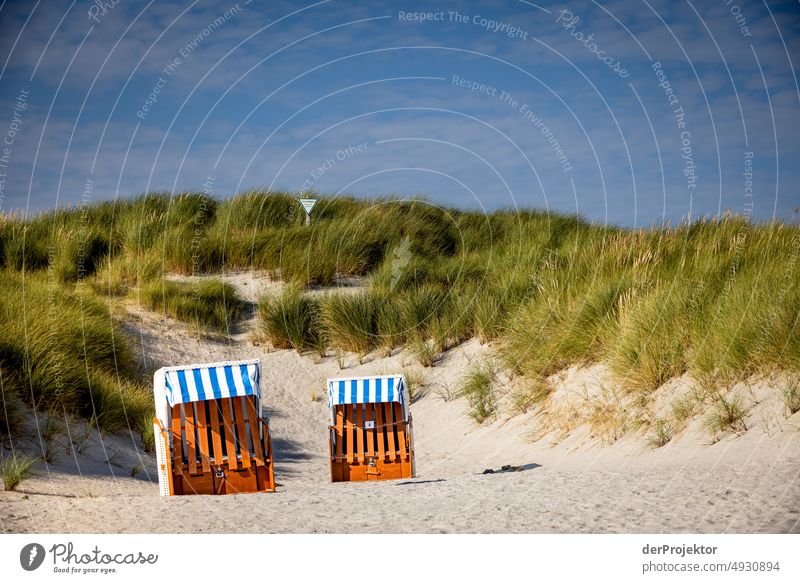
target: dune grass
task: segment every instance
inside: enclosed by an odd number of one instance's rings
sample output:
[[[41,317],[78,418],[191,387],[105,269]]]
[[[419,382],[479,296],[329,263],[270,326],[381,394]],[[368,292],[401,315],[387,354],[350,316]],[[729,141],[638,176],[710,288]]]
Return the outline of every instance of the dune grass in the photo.
[[[192,324],[199,333],[215,332],[226,335],[231,332],[240,319],[246,308],[246,303],[241,299],[233,286],[216,279],[205,280],[189,283],[182,283],[157,278],[144,286],[140,293],[141,302],[149,309],[161,312],[169,316]]]
[[[787,380],[786,384],[780,391],[780,396],[783,403],[786,417],[789,417],[800,411],[800,376],[793,376]]]
[[[324,327],[329,338],[332,347],[362,355],[368,353],[377,344],[377,318],[381,311],[378,297],[367,292],[362,292],[355,294],[331,294],[321,304],[321,323]]]
[[[6,440],[12,438],[20,433],[23,426],[24,418],[24,407],[16,389],[6,384],[6,375],[2,363],[0,363],[0,399],[0,448],[4,445]]]
[[[130,420],[151,412],[153,407],[150,389],[138,380],[127,344],[115,324],[108,307],[87,289],[76,286],[65,287],[47,278],[45,274],[28,275],[24,280],[20,275],[0,271],[0,327],[4,332],[0,337],[0,373],[2,377],[3,400],[19,418],[18,404],[94,419],[97,429],[112,431],[131,426]],[[3,431],[13,434],[20,429],[20,421],[3,420]]]
[[[533,379],[528,379],[523,386],[518,387],[510,394],[510,403],[512,411],[521,414],[527,413],[528,411],[537,406],[541,406],[552,392],[551,386],[543,379],[538,377]]]
[[[505,367],[525,376],[532,386],[546,386],[545,378],[575,364],[608,363],[623,388],[644,398],[667,380],[687,373],[711,387],[722,387],[757,374],[800,372],[800,227],[776,222],[754,224],[733,215],[637,230],[589,224],[579,218],[534,210],[497,211],[489,214],[441,208],[422,200],[360,199],[320,196],[311,228],[303,227],[304,212],[290,193],[252,191],[220,201],[199,193],[153,193],[129,199],[49,212],[28,219],[0,217],[0,287],[24,274],[31,284],[30,298],[3,299],[12,336],[30,340],[26,346],[0,339],[0,372],[15,386],[34,378],[34,395],[49,392],[57,355],[70,352],[66,345],[91,346],[85,360],[104,374],[115,374],[108,357],[126,350],[119,336],[104,334],[110,319],[98,295],[112,298],[139,288],[143,302],[152,309],[190,322],[201,330],[228,333],[243,311],[241,301],[220,281],[196,286],[163,280],[164,273],[216,273],[223,269],[262,269],[293,284],[285,296],[261,300],[258,325],[276,346],[305,350],[365,353],[376,349],[388,353],[403,344],[417,352],[422,363],[431,364],[450,347],[474,337],[493,344]],[[365,292],[312,299],[303,290],[347,276],[364,276],[369,281]],[[69,325],[47,325],[38,317],[18,318],[19,313],[47,312],[50,304],[36,288],[53,291]],[[71,401],[84,403],[92,375],[69,372]],[[539,399],[521,393],[519,407],[526,410]],[[92,316],[78,319],[82,310]]]
[[[277,348],[292,348],[301,353],[310,348],[316,348],[321,344],[319,320],[320,316],[320,307],[318,301],[302,293],[301,289],[295,285],[288,285],[279,296],[265,296],[260,299],[259,306],[259,331]]]
[[[30,456],[24,456],[17,454],[13,454],[0,459],[0,473],[2,476],[5,491],[14,491],[21,483],[32,475],[35,465],[39,460],[39,458]]]
[[[496,409],[496,397],[493,386],[496,379],[496,370],[493,363],[486,361],[474,365],[469,373],[462,381],[461,393],[467,400],[470,406],[469,416],[479,424],[494,416]]]
[[[143,413],[138,419],[134,419],[134,422],[132,428],[139,433],[143,450],[148,453],[152,453],[155,449],[155,441],[156,437],[153,419],[153,416],[148,413]]]
[[[728,432],[739,434],[746,432],[748,427],[746,422],[747,416],[747,410],[741,397],[736,395],[729,396],[718,394],[714,401],[711,411],[706,418],[706,427],[713,440],[718,440],[720,435]]]
[[[653,450],[664,446],[672,440],[675,432],[673,425],[668,419],[658,418],[653,423],[650,431],[647,436],[647,443]]]

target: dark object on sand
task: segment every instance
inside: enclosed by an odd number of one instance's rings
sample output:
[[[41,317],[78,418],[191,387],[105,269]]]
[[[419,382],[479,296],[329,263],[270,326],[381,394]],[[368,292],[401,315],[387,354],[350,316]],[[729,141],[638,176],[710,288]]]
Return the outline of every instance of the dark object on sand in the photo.
[[[522,471],[527,468],[521,466],[504,465],[500,470],[486,469],[481,473],[486,474],[490,474],[510,472],[515,472]]]

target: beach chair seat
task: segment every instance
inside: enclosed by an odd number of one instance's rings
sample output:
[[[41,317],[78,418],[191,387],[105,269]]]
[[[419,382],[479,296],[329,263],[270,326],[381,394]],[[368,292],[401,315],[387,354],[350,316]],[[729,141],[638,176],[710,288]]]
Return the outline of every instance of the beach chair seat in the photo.
[[[156,373],[155,384],[157,415],[155,419],[161,495],[220,494],[275,491],[271,440],[268,423],[260,414],[260,373],[258,360],[163,368]]]
[[[415,475],[413,452],[412,419],[409,411],[405,380],[402,375],[328,379],[329,406],[331,410],[331,424],[329,428],[329,446],[332,481],[364,481],[409,478]]]

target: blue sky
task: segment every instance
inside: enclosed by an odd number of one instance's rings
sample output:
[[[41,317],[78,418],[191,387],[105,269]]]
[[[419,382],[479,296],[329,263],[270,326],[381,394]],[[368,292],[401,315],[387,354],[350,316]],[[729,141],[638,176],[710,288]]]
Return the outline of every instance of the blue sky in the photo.
[[[359,195],[424,195],[436,203],[465,208],[541,207],[579,215],[600,223],[641,226],[732,210],[762,221],[775,217],[797,223],[800,204],[800,94],[796,72],[800,59],[800,3],[789,2],[634,0],[563,2],[349,2],[333,0],[314,3],[253,1],[143,2],[3,2],[0,6],[0,114],[0,210],[30,212],[151,191],[208,190],[221,197],[252,188]]]

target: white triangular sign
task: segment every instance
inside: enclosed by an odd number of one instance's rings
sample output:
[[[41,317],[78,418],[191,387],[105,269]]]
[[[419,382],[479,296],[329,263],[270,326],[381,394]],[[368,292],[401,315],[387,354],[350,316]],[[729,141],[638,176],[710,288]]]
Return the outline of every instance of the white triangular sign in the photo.
[[[299,200],[305,210],[307,214],[311,215],[310,214],[318,199],[308,198],[301,198]]]

